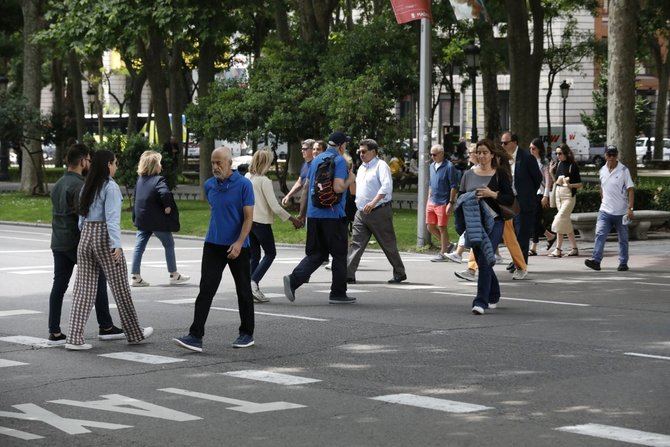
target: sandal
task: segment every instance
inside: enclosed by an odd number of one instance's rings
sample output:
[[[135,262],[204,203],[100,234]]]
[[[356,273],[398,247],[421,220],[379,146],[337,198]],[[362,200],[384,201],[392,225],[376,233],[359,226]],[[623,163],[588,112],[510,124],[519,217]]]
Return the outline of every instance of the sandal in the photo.
[[[565,256],[571,257],[575,257],[580,255],[579,254],[578,248],[572,248],[569,253]]]
[[[562,255],[562,250],[558,248],[557,248],[548,255],[550,257],[556,258],[560,258],[564,255]]]
[[[529,250],[528,255],[529,256],[537,256],[537,251],[535,250]]]

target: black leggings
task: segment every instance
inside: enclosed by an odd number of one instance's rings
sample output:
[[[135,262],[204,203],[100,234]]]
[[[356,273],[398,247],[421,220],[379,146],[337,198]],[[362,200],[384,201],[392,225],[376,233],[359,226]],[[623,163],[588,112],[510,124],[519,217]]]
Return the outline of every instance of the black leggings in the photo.
[[[538,194],[536,198],[536,207],[535,222],[532,240],[536,245],[539,241],[539,238],[544,235],[545,230],[548,228],[547,222],[545,221],[544,212],[541,201],[544,195]]]

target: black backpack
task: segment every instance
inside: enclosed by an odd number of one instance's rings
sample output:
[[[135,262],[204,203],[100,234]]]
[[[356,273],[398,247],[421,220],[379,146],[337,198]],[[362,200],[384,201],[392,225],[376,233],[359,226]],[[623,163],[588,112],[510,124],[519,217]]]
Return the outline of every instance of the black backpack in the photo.
[[[312,204],[318,208],[330,208],[341,201],[342,197],[342,193],[336,193],[334,189],[335,169],[335,156],[323,159],[316,169],[314,184],[312,187]]]

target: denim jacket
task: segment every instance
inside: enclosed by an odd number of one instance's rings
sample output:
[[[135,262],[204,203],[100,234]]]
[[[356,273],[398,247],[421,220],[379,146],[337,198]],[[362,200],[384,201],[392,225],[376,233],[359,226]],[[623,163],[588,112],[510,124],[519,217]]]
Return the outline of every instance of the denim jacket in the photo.
[[[89,211],[87,216],[79,216],[79,228],[82,229],[85,222],[106,222],[110,241],[110,248],[122,248],[120,225],[122,204],[123,198],[118,184],[110,177],[108,181],[104,184],[90,206]]]

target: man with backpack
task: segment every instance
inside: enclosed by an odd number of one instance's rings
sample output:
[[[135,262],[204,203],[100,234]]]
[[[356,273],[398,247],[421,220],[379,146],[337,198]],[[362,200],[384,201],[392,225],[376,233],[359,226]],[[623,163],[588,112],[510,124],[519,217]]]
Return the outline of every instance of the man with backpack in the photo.
[[[332,281],[329,302],[333,304],[353,304],[357,299],[347,296],[347,261],[348,239],[345,209],[347,188],[355,181],[355,175],[348,169],[346,161],[342,156],[350,139],[345,133],[337,131],[330,135],[327,150],[317,156],[311,164],[306,182],[307,193],[307,224],[306,255],[292,273],[283,277],[285,295],[292,303],[295,299],[295,291],[303,284],[309,281],[312,273],[318,269],[328,256],[332,256]]]

